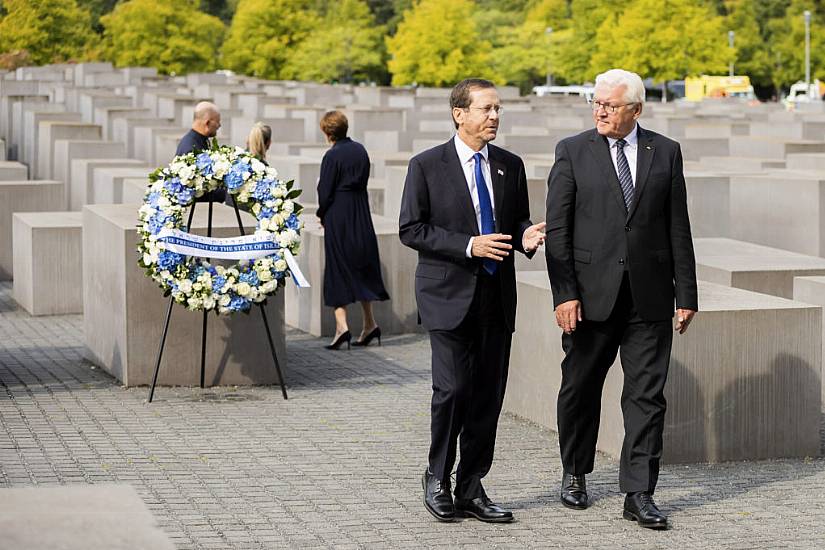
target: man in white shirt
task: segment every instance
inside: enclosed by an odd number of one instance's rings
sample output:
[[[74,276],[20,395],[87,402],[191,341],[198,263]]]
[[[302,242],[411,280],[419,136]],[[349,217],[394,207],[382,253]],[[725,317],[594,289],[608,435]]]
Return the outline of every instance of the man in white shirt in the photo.
[[[456,85],[449,100],[457,133],[452,140],[417,155],[410,162],[401,204],[399,236],[404,244],[418,251],[415,290],[421,323],[429,331],[432,353],[433,396],[429,461],[422,480],[425,507],[437,520],[452,521],[455,517],[470,516],[486,522],[510,522],[513,514],[491,502],[480,483],[492,464],[497,423],[504,397],[512,333],[515,325],[516,292],[513,248],[531,257],[544,238],[544,223],[533,225],[529,218],[529,204],[524,166],[520,158],[489,143],[496,137],[501,113],[500,99],[492,82],[469,78]],[[455,502],[450,489],[450,477],[460,443],[460,460],[456,474]]]

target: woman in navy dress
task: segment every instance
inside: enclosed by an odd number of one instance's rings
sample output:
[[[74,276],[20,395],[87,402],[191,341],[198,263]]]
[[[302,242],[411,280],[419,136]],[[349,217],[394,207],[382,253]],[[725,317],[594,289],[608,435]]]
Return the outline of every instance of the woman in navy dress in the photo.
[[[370,162],[367,152],[363,146],[347,137],[348,123],[346,116],[338,111],[330,111],[323,116],[320,126],[332,146],[323,157],[317,191],[319,204],[317,213],[325,232],[324,302],[335,310],[336,334],[328,349],[337,349],[344,343],[350,346],[351,336],[347,321],[346,306],[359,301],[363,312],[363,331],[354,346],[366,346],[375,338],[380,342],[381,332],[374,319],[371,302],[387,300],[389,296],[382,280],[377,240],[369,208],[367,188],[370,170]]]

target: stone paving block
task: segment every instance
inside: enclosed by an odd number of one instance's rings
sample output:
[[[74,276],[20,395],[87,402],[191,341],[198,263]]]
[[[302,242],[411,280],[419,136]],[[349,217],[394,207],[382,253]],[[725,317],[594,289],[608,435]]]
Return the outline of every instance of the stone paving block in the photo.
[[[810,256],[731,239],[719,238],[696,238],[694,242],[698,278],[705,281],[789,299],[793,298],[794,277],[825,275],[825,258]]]
[[[819,307],[700,281],[700,312],[685,335],[675,335],[666,395],[668,405],[665,428],[663,461],[667,463],[724,461],[819,455],[821,396],[822,311]],[[561,330],[555,326],[549,280],[544,272],[517,272],[519,308],[512,350],[505,409],[553,430],[557,422],[555,403],[561,379]],[[617,358],[608,376],[602,396],[602,410],[598,449],[618,458],[624,434],[620,404],[623,381],[621,361]]]
[[[49,315],[75,313],[82,313],[82,260],[81,217],[80,212],[33,212],[13,214],[13,284],[14,297],[18,304],[32,315]]]
[[[161,291],[138,267],[135,249],[137,242],[137,205],[94,205],[83,207],[83,297],[85,340],[88,358],[128,386],[150,384],[157,349],[169,300],[163,297]],[[271,384],[276,378],[259,312],[254,310],[250,314],[227,317],[209,316],[208,329],[206,381],[207,385],[228,384]],[[198,384],[200,369],[200,339],[203,314],[174,306],[158,384]],[[282,369],[286,368],[283,325],[283,293],[269,299],[266,309],[273,338],[279,353]],[[234,210],[217,203],[214,207],[213,236],[224,237],[239,235]],[[196,210],[193,229],[200,234],[206,233],[207,207],[202,203]],[[250,215],[244,215],[248,231],[255,227]]]
[[[63,182],[51,180],[28,180],[26,181],[0,181],[0,279],[5,280],[10,279],[13,274],[12,234],[13,222],[12,215],[17,212],[57,211],[64,207],[63,193]]]

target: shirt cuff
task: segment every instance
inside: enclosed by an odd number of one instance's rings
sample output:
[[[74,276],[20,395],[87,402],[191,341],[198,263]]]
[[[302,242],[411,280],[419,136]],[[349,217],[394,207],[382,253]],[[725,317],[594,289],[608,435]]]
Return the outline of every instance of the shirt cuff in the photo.
[[[467,258],[472,258],[472,248],[474,237],[470,237],[465,253]]]

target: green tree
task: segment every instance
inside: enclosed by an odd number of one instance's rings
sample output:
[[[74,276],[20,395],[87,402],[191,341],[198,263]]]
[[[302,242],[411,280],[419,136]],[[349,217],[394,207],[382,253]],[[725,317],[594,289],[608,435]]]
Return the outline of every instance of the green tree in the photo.
[[[388,66],[394,86],[415,83],[420,85],[439,86],[451,85],[466,77],[474,76],[502,81],[489,64],[492,45],[481,36],[473,17],[474,5],[470,0],[419,0],[412,9],[406,11],[395,35],[387,39],[387,45],[390,56]]]
[[[772,75],[772,79],[777,90],[788,87],[797,81],[804,80],[805,73],[804,58],[804,20],[803,13],[806,9],[811,11],[811,24],[810,29],[811,79],[817,78],[825,80],[825,23],[825,18],[817,9],[818,2],[811,0],[793,0],[782,19],[772,19],[772,34],[774,38],[773,52],[774,64]]]
[[[295,45],[294,50],[289,56],[283,70],[283,77],[303,80],[352,82],[378,78],[382,75],[384,66],[383,28],[376,25],[375,20],[364,0],[341,0],[331,5],[320,25],[315,29],[301,42]]]
[[[636,72],[644,78],[651,78],[655,81],[662,82],[700,74],[722,74],[726,71],[731,54],[727,45],[727,32],[723,19],[708,5],[690,0],[636,0],[628,6],[615,23],[610,17],[604,20],[598,29],[595,44],[595,52],[591,61],[591,69],[594,73],[617,67]]]
[[[152,66],[162,73],[180,73],[215,70],[217,55],[224,32],[224,26],[219,19],[199,11],[196,0],[129,0],[117,5],[113,11],[100,19],[104,29],[102,55],[118,66]]]
[[[772,87],[772,76],[774,65],[771,52],[770,18],[762,15],[759,4],[760,0],[732,0],[725,5],[728,13],[726,20],[726,28],[735,32],[734,47],[735,74],[749,76],[753,86]]]
[[[223,49],[223,63],[225,67],[240,73],[273,79],[284,78],[282,71],[287,62],[292,49],[302,42],[319,24],[320,17],[308,0],[241,0],[235,12]]]
[[[98,33],[102,33],[103,29],[99,19],[104,15],[112,11],[118,0],[78,0],[78,5],[82,8],[87,10],[91,14],[93,30]]]
[[[85,59],[93,45],[95,36],[91,29],[91,16],[89,12],[79,7],[76,0],[2,0],[5,15],[0,20],[0,53],[4,52],[27,51],[31,62],[35,64],[43,64]]]
[[[617,23],[623,9],[623,5],[608,0],[572,0],[570,7],[571,17],[569,27],[553,34],[553,41],[550,62],[553,74],[563,81],[574,84],[579,84],[593,81],[597,73],[593,69],[591,61],[594,54],[596,38],[598,30],[605,21],[610,21],[613,26]]]

